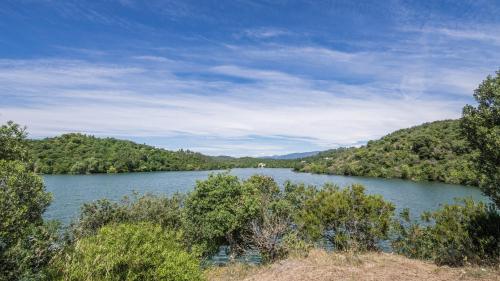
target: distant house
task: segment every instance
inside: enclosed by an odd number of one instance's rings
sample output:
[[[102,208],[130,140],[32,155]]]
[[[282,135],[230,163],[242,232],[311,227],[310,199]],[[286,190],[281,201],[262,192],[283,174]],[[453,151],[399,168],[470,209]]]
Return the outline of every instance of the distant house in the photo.
[[[307,163],[307,161],[303,160],[302,159],[301,163]]]
[[[265,168],[266,166],[266,164],[264,163],[259,163],[258,166],[258,168]]]
[[[330,157],[324,157],[324,160],[331,160],[334,158]]]

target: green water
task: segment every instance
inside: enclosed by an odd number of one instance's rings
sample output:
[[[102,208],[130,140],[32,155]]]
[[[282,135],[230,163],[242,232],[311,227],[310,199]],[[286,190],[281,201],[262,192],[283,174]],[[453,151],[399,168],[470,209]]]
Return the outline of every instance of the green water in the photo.
[[[43,175],[48,191],[52,192],[54,200],[45,214],[46,219],[57,219],[66,224],[78,216],[80,207],[83,203],[103,198],[118,200],[125,195],[129,195],[133,192],[163,194],[170,195],[176,192],[188,192],[193,189],[196,181],[204,179],[213,171],[189,171],[185,172],[163,172],[145,173],[81,175]],[[477,200],[487,200],[478,189],[471,187],[431,182],[414,182],[403,180],[311,174],[305,173],[296,173],[288,169],[233,169],[230,173],[244,179],[254,174],[261,174],[272,176],[280,185],[287,180],[320,186],[328,182],[344,186],[355,183],[364,184],[367,192],[371,194],[380,194],[386,199],[394,203],[398,209],[409,208],[413,215],[419,214],[423,211],[435,209],[444,203],[452,203],[455,197],[471,197]]]

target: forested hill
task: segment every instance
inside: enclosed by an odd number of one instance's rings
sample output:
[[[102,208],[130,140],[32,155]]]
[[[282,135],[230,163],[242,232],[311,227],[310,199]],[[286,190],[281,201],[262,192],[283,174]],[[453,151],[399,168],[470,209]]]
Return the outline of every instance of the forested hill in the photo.
[[[71,173],[75,174],[153,171],[197,170],[227,168],[227,164],[205,155],[187,150],[170,151],[128,141],[111,138],[99,138],[92,136],[72,133],[46,139],[29,141],[29,145],[34,162],[36,172],[48,174],[60,174]]]
[[[343,148],[325,151],[313,156],[297,160],[260,159],[248,157],[238,158],[209,156],[187,150],[171,151],[129,141],[110,138],[99,138],[92,136],[74,133],[40,140],[30,140],[29,145],[34,165],[34,170],[39,173],[50,174],[72,174],[159,171],[178,171],[223,169],[239,167],[257,167],[262,161],[268,167],[295,167],[296,171],[306,172],[419,180],[430,180],[461,184],[476,185],[478,177],[472,168],[472,153],[460,131],[458,120],[447,120],[428,123],[394,132],[374,141],[369,141],[366,146],[358,148]]]
[[[302,163],[297,164],[294,170],[308,172],[391,178],[399,178],[415,180],[429,180],[460,184],[477,185],[478,177],[472,168],[472,153],[465,139],[461,134],[459,120],[447,120],[428,123],[406,129],[399,130],[385,136],[378,140],[368,142],[365,146],[358,148],[344,148],[325,151],[315,156],[302,159]]]
[[[112,173],[158,171],[182,171],[223,169],[239,167],[256,167],[263,161],[267,167],[293,167],[292,161],[267,159],[266,160],[248,157],[241,158],[225,157],[214,157],[187,150],[171,151],[129,141],[110,138],[99,138],[83,134],[71,133],[56,137],[37,140],[30,140],[28,144],[33,160],[35,172],[46,174],[77,174],[100,173]]]

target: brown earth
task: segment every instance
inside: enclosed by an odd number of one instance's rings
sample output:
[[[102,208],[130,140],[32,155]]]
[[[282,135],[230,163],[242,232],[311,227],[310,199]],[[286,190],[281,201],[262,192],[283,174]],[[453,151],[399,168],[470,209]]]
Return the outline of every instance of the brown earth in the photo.
[[[395,254],[381,253],[351,254],[352,253],[340,254],[328,253],[322,250],[314,250],[305,258],[291,258],[266,266],[254,266],[239,264],[232,264],[228,266],[211,268],[204,273],[209,281],[288,281],[311,280],[317,281],[344,280],[388,280],[392,281],[407,280],[427,280],[431,281],[454,280],[477,280],[500,281],[500,268],[476,267],[469,266],[457,268],[452,268],[444,266],[438,266],[429,262],[410,259]]]

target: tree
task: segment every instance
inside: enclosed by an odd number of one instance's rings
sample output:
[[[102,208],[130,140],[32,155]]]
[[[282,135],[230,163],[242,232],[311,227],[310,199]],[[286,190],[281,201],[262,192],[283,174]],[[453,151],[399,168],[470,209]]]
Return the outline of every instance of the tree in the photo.
[[[43,221],[42,214],[49,205],[52,197],[45,191],[42,179],[38,176],[30,171],[23,163],[16,161],[10,161],[0,160],[0,239],[5,243],[9,244],[22,236],[30,224],[41,225]]]
[[[210,255],[216,253],[220,246],[230,246],[230,251],[234,254],[238,254],[242,244],[242,239],[247,229],[249,223],[259,212],[259,191],[251,184],[242,184],[237,177],[224,173],[210,175],[207,180],[197,182],[194,191],[189,194],[185,202],[184,215],[186,234],[191,243],[201,246],[205,255]]]
[[[0,159],[7,160],[26,160],[27,157],[26,140],[27,135],[25,126],[24,128],[17,124],[12,121],[8,121],[5,125],[0,126]]]
[[[260,175],[254,175],[243,183],[250,189],[258,190],[259,206],[259,210],[248,225],[248,231],[245,235],[244,239],[245,249],[255,249],[259,251],[263,263],[272,262],[287,255],[287,250],[283,242],[286,235],[291,232],[292,220],[292,204],[284,198],[284,193],[280,191],[279,187],[272,177]]]
[[[54,228],[45,228],[42,215],[50,203],[52,197],[45,190],[42,179],[32,171],[26,161],[28,157],[25,145],[25,129],[10,121],[5,125],[0,126],[0,280],[14,280],[36,276],[39,276],[49,262],[53,252],[51,247],[53,239],[46,239],[56,237]]]
[[[500,70],[496,72],[496,77],[488,76],[479,86],[474,92],[474,97],[478,104],[477,107],[466,105],[463,110],[463,116],[461,124],[462,129],[472,147],[479,151],[479,156],[476,163],[477,170],[481,173],[481,187],[484,193],[491,198],[496,205],[500,208]]]

